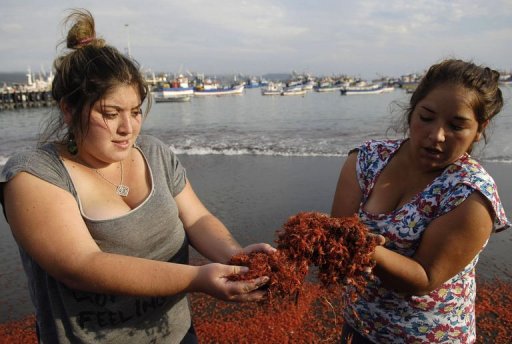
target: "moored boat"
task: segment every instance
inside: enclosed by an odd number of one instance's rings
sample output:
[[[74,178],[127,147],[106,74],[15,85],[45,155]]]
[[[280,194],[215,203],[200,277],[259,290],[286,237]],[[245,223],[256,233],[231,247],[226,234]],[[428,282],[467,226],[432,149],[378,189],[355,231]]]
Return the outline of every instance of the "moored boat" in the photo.
[[[281,83],[269,82],[266,87],[261,88],[261,94],[264,95],[281,95],[281,93],[283,90],[282,84]]]
[[[288,96],[299,95],[303,96],[307,93],[306,92],[301,85],[297,85],[295,86],[287,87],[282,90],[281,95],[284,96]]]
[[[384,92],[385,88],[382,84],[369,84],[363,83],[365,84],[360,84],[353,86],[347,86],[343,87],[340,89],[341,95],[356,95],[375,94],[379,94]]]
[[[304,90],[309,91],[314,89],[315,84],[314,80],[310,79],[312,80],[307,80],[302,86]]]
[[[333,92],[338,91],[344,86],[348,86],[348,82],[347,84],[345,84],[338,80],[334,80],[333,78],[329,77],[325,77],[321,79],[320,79],[314,87],[313,90],[316,92]]]
[[[189,86],[188,79],[181,74],[178,78],[169,82],[162,83],[158,83],[156,87],[151,92],[156,103],[157,102],[181,102],[190,101],[194,93],[194,88]]]
[[[243,94],[244,89],[244,85],[233,85],[235,86],[226,87],[222,87],[220,86],[216,88],[196,88],[194,91],[194,95],[197,96],[211,96],[234,95],[239,95]]]
[[[194,93],[194,89],[191,87],[182,88],[180,87],[172,88],[174,87],[158,87],[153,91],[151,92],[156,103],[157,102],[167,102],[186,101],[190,100]]]
[[[500,85],[507,86],[512,86],[512,75],[510,74],[504,74],[504,75],[500,77],[499,82]]]
[[[395,88],[394,86],[387,85],[383,85],[383,91],[382,91],[383,93],[392,92],[396,89]]]
[[[162,102],[186,102],[191,101],[192,97],[192,94],[178,94],[174,95],[166,96],[165,97],[157,94],[154,94],[154,98],[155,102],[159,103]]]
[[[262,83],[257,79],[253,77],[253,78],[248,79],[243,87],[247,89],[258,88],[262,86]]]
[[[328,84],[330,85],[319,85],[315,87],[314,86],[314,91],[319,92],[332,92],[339,91],[342,87],[338,85],[334,85]]]

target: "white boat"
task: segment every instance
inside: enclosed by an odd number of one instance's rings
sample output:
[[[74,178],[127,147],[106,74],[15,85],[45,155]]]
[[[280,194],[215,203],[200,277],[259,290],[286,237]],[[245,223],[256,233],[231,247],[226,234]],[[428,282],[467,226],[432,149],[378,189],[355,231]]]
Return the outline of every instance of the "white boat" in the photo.
[[[153,91],[151,92],[156,103],[157,102],[179,102],[190,101],[194,93],[194,89],[191,87],[181,88],[183,87],[158,87]]]
[[[193,87],[189,87],[188,79],[181,74],[178,78],[170,82],[159,83],[151,92],[156,103],[157,102],[181,102],[190,101],[194,93]]]
[[[293,86],[284,88],[281,93],[282,96],[290,96],[299,95],[303,96],[305,95],[307,91],[303,89],[304,88],[300,85],[296,85],[298,86]]]
[[[369,84],[363,83],[365,84],[360,84],[353,86],[346,86],[341,88],[340,91],[342,95],[354,95],[375,94],[379,94],[384,92],[385,88],[382,84]]]
[[[244,88],[249,89],[262,87],[262,83],[257,78],[253,77],[249,79],[245,82]]]
[[[342,86],[336,85],[320,85],[315,87],[314,86],[314,91],[319,92],[333,92],[338,91],[342,89]]]
[[[196,88],[194,91],[194,96],[210,96],[233,95],[238,95],[243,94],[244,89],[244,85],[237,85],[229,87],[206,88]]]
[[[508,79],[503,79],[499,81],[499,85],[508,86],[512,86],[512,78]]]
[[[314,89],[315,84],[314,80],[308,80],[302,85],[304,86],[302,86],[304,90],[309,91]]]
[[[261,94],[264,95],[281,95],[281,94],[283,90],[282,84],[280,83],[269,82],[268,85],[262,88],[261,89]]]
[[[159,103],[162,102],[186,102],[191,101],[193,93],[191,94],[179,94],[167,96],[162,96],[158,94],[153,95],[155,102]]]

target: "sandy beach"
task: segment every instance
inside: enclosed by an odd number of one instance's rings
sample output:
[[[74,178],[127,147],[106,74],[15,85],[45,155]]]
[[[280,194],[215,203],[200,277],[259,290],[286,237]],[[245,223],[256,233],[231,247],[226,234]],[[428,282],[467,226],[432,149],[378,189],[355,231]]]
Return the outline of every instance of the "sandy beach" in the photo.
[[[196,192],[209,209],[221,219],[232,231],[237,239],[243,244],[260,241],[273,243],[275,231],[284,223],[289,216],[301,211],[314,211],[329,212],[334,191],[340,168],[344,159],[333,157],[304,157],[234,156],[216,155],[194,156],[183,155],[179,158],[187,169],[188,177]],[[29,299],[24,273],[19,260],[18,251],[7,224],[2,216],[0,220],[0,246],[2,258],[0,262],[0,324],[21,319],[34,312]],[[477,275],[483,279],[495,278],[507,282],[512,282],[512,256],[509,251],[512,240],[512,229],[492,236],[486,249],[482,254],[477,270]],[[512,185],[509,180],[512,175],[512,164],[502,163],[488,163],[484,165],[496,180],[505,209],[510,219],[512,212]]]

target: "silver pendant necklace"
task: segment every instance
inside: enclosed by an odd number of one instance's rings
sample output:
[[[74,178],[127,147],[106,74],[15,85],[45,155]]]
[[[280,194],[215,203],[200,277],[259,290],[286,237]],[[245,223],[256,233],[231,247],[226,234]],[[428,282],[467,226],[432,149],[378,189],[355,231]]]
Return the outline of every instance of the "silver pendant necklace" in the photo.
[[[128,196],[129,191],[129,187],[123,184],[123,165],[122,161],[120,161],[121,175],[120,183],[116,184],[107,179],[99,170],[95,169],[93,169],[99,176],[112,185],[116,187],[116,194],[120,196],[124,197]]]

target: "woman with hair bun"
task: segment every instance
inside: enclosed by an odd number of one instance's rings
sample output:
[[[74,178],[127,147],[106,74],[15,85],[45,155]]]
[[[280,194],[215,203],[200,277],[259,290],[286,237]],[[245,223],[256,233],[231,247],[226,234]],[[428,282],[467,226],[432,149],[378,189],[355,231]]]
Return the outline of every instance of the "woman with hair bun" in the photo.
[[[341,171],[332,207],[332,216],[346,216],[356,213],[372,232],[386,237],[385,245],[377,246],[374,252],[376,278],[369,282],[364,292],[357,301],[346,300],[347,306],[344,310],[345,321],[342,343],[475,343],[476,336],[475,300],[476,296],[475,265],[491,234],[509,228],[510,224],[503,209],[494,180],[470,154],[474,144],[485,137],[485,129],[502,108],[503,100],[498,84],[499,74],[491,69],[460,60],[450,59],[431,66],[413,94],[405,114],[406,140],[370,140],[350,153]]]
[[[0,196],[6,217],[19,248],[36,312],[38,339],[42,343],[197,343],[191,320],[187,292],[201,292],[228,301],[256,301],[264,298],[264,292],[257,289],[267,282],[268,277],[236,282],[228,281],[226,276],[247,271],[245,267],[225,265],[234,254],[256,251],[273,252],[269,244],[253,244],[242,249],[223,224],[206,209],[194,192],[186,176],[185,169],[170,148],[154,137],[140,135],[142,123],[149,110],[148,88],[136,63],[96,36],[93,16],[87,10],[73,10],[65,22],[72,24],[65,42],[70,51],[57,58],[54,63],[55,75],[51,92],[58,105],[59,114],[49,123],[38,148],[11,156],[0,176]],[[197,266],[188,265],[188,244],[214,263]]]

